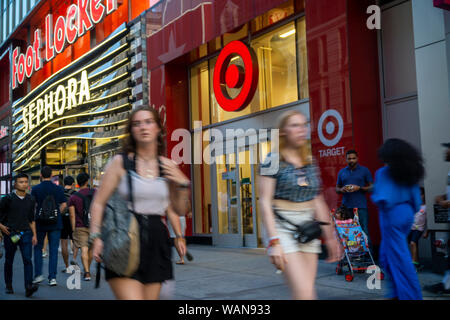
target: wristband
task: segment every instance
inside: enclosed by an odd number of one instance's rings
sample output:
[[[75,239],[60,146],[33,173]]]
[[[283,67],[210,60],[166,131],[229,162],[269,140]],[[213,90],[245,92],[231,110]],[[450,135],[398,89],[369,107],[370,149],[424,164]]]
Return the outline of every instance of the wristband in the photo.
[[[267,250],[271,247],[275,245],[279,245],[280,243],[280,241],[278,237],[275,238],[275,236],[273,240],[272,238],[269,242],[268,247],[267,245]]]
[[[190,182],[186,182],[188,183],[177,184],[177,187],[183,189],[189,188],[190,186]]]
[[[93,233],[92,232],[89,236],[88,242],[89,246],[92,244],[94,240],[101,237],[101,233],[97,232]]]

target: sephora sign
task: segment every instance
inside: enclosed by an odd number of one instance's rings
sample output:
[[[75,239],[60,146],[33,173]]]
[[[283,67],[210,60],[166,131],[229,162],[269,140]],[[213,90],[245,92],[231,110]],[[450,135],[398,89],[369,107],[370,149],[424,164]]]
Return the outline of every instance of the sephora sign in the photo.
[[[77,4],[70,5],[67,9],[66,15],[58,17],[53,27],[53,14],[48,14],[45,19],[45,41],[44,45],[45,49],[45,61],[49,62],[58,54],[64,50],[67,44],[73,44],[78,38],[82,36],[88,31],[92,29],[108,15],[117,10],[117,0],[77,0]],[[41,29],[36,29],[34,33],[34,39],[33,44],[28,46],[25,53],[20,53],[20,48],[16,47],[13,51],[12,58],[12,88],[14,89],[25,80],[25,77],[30,78],[34,72],[40,70],[43,66],[43,62],[40,49],[42,48],[41,37],[42,33]]]

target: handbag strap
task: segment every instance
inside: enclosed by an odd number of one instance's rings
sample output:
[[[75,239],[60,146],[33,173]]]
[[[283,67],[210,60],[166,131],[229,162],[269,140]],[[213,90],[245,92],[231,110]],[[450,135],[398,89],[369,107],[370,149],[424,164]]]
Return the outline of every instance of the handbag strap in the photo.
[[[127,178],[129,193],[129,199],[128,199],[131,204],[133,213],[135,212],[134,202],[133,195],[132,179],[130,170],[131,170],[135,171],[136,167],[135,165],[136,161],[136,155],[134,155],[134,158],[132,162],[124,152],[122,155],[123,156],[124,168],[126,170],[127,174]]]
[[[284,217],[280,214],[279,214],[277,210],[274,209],[273,211],[277,218],[279,218],[281,221],[286,222],[293,226],[297,227],[299,226],[295,224],[291,221],[290,221]],[[314,221],[320,225],[329,225],[329,223],[328,222],[324,222],[315,220]]]

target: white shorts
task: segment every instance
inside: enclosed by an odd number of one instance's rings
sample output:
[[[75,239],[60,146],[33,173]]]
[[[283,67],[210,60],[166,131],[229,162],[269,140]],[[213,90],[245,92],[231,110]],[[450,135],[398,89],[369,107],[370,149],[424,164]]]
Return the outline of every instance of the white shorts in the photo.
[[[321,239],[316,239],[304,244],[299,243],[293,236],[295,228],[294,226],[286,222],[281,222],[275,215],[275,227],[278,235],[280,239],[280,243],[285,254],[296,252],[301,252],[314,253],[321,254]],[[306,221],[310,221],[314,219],[314,209],[303,209],[305,210],[295,211],[277,210],[278,213],[283,217],[295,224],[299,224]]]
[[[185,216],[180,216],[179,218],[180,220],[181,230],[183,237],[185,236],[186,224],[186,220]],[[176,236],[174,232],[173,228],[168,219],[167,221],[167,225],[169,230],[170,236],[171,238],[175,238]]]

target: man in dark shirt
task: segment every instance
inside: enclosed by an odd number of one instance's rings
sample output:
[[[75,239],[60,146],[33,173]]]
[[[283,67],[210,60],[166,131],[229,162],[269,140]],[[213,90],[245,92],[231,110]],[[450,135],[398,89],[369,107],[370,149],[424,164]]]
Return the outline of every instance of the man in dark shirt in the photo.
[[[95,190],[89,188],[89,175],[86,173],[80,173],[77,177],[77,182],[80,187],[79,191],[70,197],[68,204],[73,232],[73,236],[74,246],[76,251],[81,247],[81,259],[85,271],[84,276],[85,281],[91,281],[90,267],[92,260],[92,251],[89,247],[88,243],[89,235],[89,225],[86,225],[83,219],[84,202],[82,197],[85,197],[88,201],[91,201]],[[89,212],[89,208],[85,209]]]
[[[14,183],[15,191],[2,198],[0,202],[0,229],[5,236],[4,242],[5,246],[5,257],[4,274],[7,294],[14,294],[12,285],[13,275],[13,263],[17,247],[21,248],[20,249],[24,266],[25,289],[26,297],[30,297],[39,287],[32,283],[33,277],[32,252],[32,246],[37,245],[37,238],[34,218],[35,200],[31,195],[27,194],[28,185],[29,183],[27,174],[19,173],[14,178]]]
[[[368,222],[369,219],[367,206],[366,193],[370,191],[372,187],[373,181],[371,174],[368,168],[365,167],[358,164],[358,156],[356,150],[348,150],[346,156],[348,166],[340,170],[338,176],[336,188],[336,192],[339,194],[343,194],[342,200],[342,204],[348,208],[357,208],[360,224],[367,237],[369,237]]]
[[[34,249],[35,277],[33,283],[39,283],[43,281],[42,268],[43,263],[42,256],[42,249],[45,236],[48,235],[49,251],[49,286],[57,286],[56,277],[57,272],[58,250],[61,230],[63,226],[61,213],[67,206],[67,201],[62,187],[58,186],[51,182],[52,169],[48,166],[44,166],[41,171],[41,178],[42,182],[38,185],[32,188],[31,194],[35,197],[37,205],[36,210],[36,220],[37,238],[38,242]],[[38,215],[44,201],[50,194],[55,201],[57,212],[57,218],[55,223],[49,224],[39,220]]]

